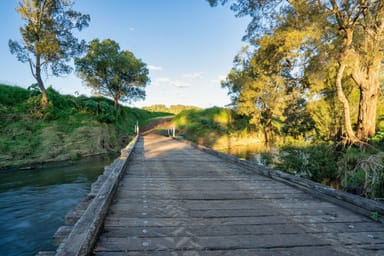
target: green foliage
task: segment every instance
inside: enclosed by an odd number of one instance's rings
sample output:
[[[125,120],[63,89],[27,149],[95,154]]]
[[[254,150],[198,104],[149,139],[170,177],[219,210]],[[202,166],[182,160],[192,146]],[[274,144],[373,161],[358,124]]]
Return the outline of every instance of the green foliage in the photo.
[[[145,98],[145,92],[144,88],[149,81],[149,72],[145,63],[138,59],[129,51],[125,50],[121,50],[117,42],[109,39],[101,41],[94,39],[89,44],[87,53],[84,57],[75,59],[76,70],[80,77],[86,82],[87,86],[91,87],[95,92],[104,96],[113,98],[116,109],[119,101],[125,101],[130,102]]]
[[[380,218],[380,213],[376,211],[372,211],[374,212],[371,212],[371,217],[374,221],[378,222]]]
[[[333,147],[327,144],[324,143],[316,145],[305,145],[301,146],[287,145],[280,148],[279,157],[279,161],[276,166],[281,169],[289,172],[295,174],[311,179],[318,182],[321,182],[326,179],[333,180],[333,181],[337,180],[337,161],[335,152]]]
[[[176,115],[183,111],[188,110],[192,110],[192,109],[196,110],[200,110],[201,108],[195,106],[181,105],[172,105],[168,107],[162,104],[158,104],[156,105],[149,106],[147,107],[143,107],[142,109],[153,112],[161,112],[174,114]]]
[[[116,112],[115,108],[111,105],[104,101],[99,103],[100,114],[97,115],[97,119],[101,122],[114,122],[116,119]]]
[[[370,140],[368,140],[378,146],[383,147],[384,145],[384,130],[379,130],[374,137],[370,138]]]
[[[4,106],[15,106],[24,101],[30,96],[30,93],[26,90],[22,88],[15,86],[0,85],[0,103]]]
[[[47,161],[68,160],[75,160],[87,155],[116,152],[128,143],[134,132],[134,125],[138,122],[143,125],[148,119],[162,115],[143,110],[125,107],[121,106],[119,114],[115,109],[111,100],[100,97],[93,97],[89,98],[84,96],[75,97],[70,95],[61,95],[51,87],[46,90],[51,98],[48,107],[44,108],[41,103],[41,94],[36,92],[33,88],[27,90],[22,88],[3,85],[0,85],[0,164],[0,169],[10,166],[17,166],[31,164],[36,164]]]
[[[306,103],[305,99],[299,98],[301,99],[296,99],[292,102],[288,104],[284,110],[283,115],[285,116],[284,125],[282,129],[283,133],[286,135],[292,136],[296,138],[299,136],[304,136],[314,129],[315,125],[314,121],[311,116],[307,108],[306,107],[307,103]]]
[[[234,104],[239,112],[249,116],[254,123],[261,124],[266,136],[274,130],[270,120],[281,117],[280,108],[287,110],[292,95],[300,94],[298,98],[313,101],[312,110],[316,108],[324,112],[330,110],[330,119],[325,124],[321,122],[322,117],[313,113],[302,116],[305,111],[297,110],[293,113],[288,113],[285,132],[290,132],[292,136],[310,128],[296,122],[304,118],[313,117],[318,136],[324,139],[343,140],[353,143],[364,141],[375,135],[375,117],[377,112],[380,116],[381,110],[375,111],[378,104],[377,95],[382,79],[382,62],[384,58],[382,47],[384,42],[382,21],[384,13],[382,1],[289,1],[283,3],[279,0],[207,0],[211,6],[228,4],[238,17],[250,16],[250,22],[245,37],[253,47],[251,52],[242,51],[234,60],[234,66],[222,85],[228,88]],[[332,87],[333,94],[323,93]],[[340,105],[333,104],[334,99],[339,101]],[[324,103],[330,104],[327,108]],[[288,108],[291,112],[295,109]]]
[[[13,40],[9,40],[9,46],[11,53],[15,55],[20,62],[29,64],[31,69],[32,74],[36,80],[42,93],[44,107],[48,104],[48,100],[47,96],[41,75],[41,71],[50,68],[52,75],[69,74],[72,70],[71,66],[67,64],[72,58],[82,53],[85,48],[85,42],[77,39],[72,32],[75,30],[81,31],[84,27],[88,26],[90,19],[89,15],[84,15],[71,9],[72,4],[72,0],[47,0],[43,1],[37,0],[23,0],[18,3],[17,10],[23,21],[23,25],[20,29],[22,39],[22,43]]]
[[[241,133],[247,126],[248,122],[244,121],[244,117],[237,115],[233,110],[216,107],[200,110],[192,109],[183,111],[174,117],[173,121],[179,130],[179,134],[184,136],[191,140],[211,147],[219,138],[224,136],[227,137],[236,132]]]
[[[378,152],[363,150],[358,148],[350,147],[346,151],[338,161],[339,173],[342,184],[345,190],[370,198],[380,198],[384,197],[384,152],[380,151]]]

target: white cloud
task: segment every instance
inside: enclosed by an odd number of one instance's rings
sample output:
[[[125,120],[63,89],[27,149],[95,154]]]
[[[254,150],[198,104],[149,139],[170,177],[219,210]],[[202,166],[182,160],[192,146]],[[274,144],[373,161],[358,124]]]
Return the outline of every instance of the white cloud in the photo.
[[[165,83],[170,83],[171,81],[171,79],[167,77],[160,77],[155,79],[150,83],[153,85],[159,85]]]
[[[135,31],[135,28],[133,27],[129,27],[129,31],[131,31],[131,32]]]
[[[177,80],[173,81],[171,81],[171,84],[179,88],[185,88],[191,86],[191,84],[183,81]]]
[[[219,83],[220,85],[221,81],[222,81],[226,79],[226,75],[219,75],[215,78],[216,79],[210,80],[215,83]]]
[[[161,78],[157,78],[156,81],[160,83],[164,83],[172,81],[170,80],[172,79],[165,77],[159,77]]]
[[[162,70],[162,67],[161,66],[149,65],[148,64],[148,69],[151,71],[158,71]]]
[[[167,84],[172,85],[176,87],[181,88],[190,87],[191,85],[190,83],[179,80],[174,80],[167,77],[160,77],[155,79],[152,81],[152,85],[156,85]]]
[[[183,74],[183,78],[192,79],[199,79],[203,78],[205,73],[203,72],[195,72],[193,73],[189,73]]]

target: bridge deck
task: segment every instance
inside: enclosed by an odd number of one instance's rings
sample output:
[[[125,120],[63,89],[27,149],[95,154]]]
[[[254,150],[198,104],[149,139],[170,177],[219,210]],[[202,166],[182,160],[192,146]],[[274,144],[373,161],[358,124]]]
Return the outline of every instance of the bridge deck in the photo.
[[[384,255],[384,225],[375,222],[328,202],[322,201],[304,192],[269,178],[250,173],[246,169],[197,150],[186,144],[167,138],[151,134],[140,138],[134,154],[108,213],[101,236],[94,250],[95,255],[250,255]]]

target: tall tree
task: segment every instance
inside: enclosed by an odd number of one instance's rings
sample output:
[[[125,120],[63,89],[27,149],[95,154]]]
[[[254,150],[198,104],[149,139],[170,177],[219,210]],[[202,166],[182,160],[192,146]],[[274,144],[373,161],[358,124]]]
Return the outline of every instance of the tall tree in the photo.
[[[245,38],[250,40],[257,47],[257,39],[273,34],[275,30],[287,25],[298,30],[310,31],[309,28],[318,33],[309,33],[303,39],[300,51],[306,52],[307,61],[322,55],[327,58],[317,64],[324,69],[332,69],[334,64],[338,64],[335,74],[334,84],[338,98],[344,108],[344,129],[347,139],[353,143],[363,140],[375,135],[377,102],[380,83],[379,75],[383,68],[382,63],[384,56],[384,0],[347,0],[343,1],[329,0],[293,0],[289,1],[273,0],[208,0],[211,5],[231,3],[231,9],[236,12],[237,16],[251,16],[252,20],[248,27]],[[357,130],[355,133],[351,120],[350,103],[344,91],[344,83],[348,80],[352,80],[360,91],[359,109],[357,121]]]
[[[145,86],[150,81],[148,75],[149,72],[145,63],[135,57],[132,52],[125,50],[120,50],[119,44],[113,40],[107,39],[101,42],[97,39],[93,39],[90,43],[88,47],[87,53],[84,57],[75,59],[76,70],[81,78],[86,82],[87,86],[91,87],[95,92],[105,96],[113,98],[116,109],[119,101],[133,101],[145,98]]]
[[[21,45],[18,41],[9,40],[9,47],[12,54],[15,54],[18,60],[29,65],[33,76],[36,80],[42,93],[42,104],[45,108],[48,103],[48,99],[41,73],[50,69],[53,75],[57,76],[70,73],[72,70],[71,66],[67,64],[69,60],[83,52],[85,48],[85,41],[79,41],[72,33],[75,29],[80,31],[89,24],[90,19],[90,15],[84,15],[71,9],[73,3],[69,0],[24,0],[18,3],[17,11],[25,23],[20,29],[22,40]]]

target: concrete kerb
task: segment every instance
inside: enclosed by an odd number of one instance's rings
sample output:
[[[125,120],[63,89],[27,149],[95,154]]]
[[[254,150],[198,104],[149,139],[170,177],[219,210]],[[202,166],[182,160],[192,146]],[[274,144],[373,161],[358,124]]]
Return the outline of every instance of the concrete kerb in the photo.
[[[56,250],[56,256],[71,256],[90,255],[95,244],[108,210],[114,194],[123,175],[132,152],[136,144],[138,137],[136,136],[125,148],[121,150],[121,156],[114,161],[108,168],[111,169],[108,176],[93,199],[88,206],[84,213],[76,223],[67,238],[63,240]]]
[[[178,137],[173,137],[174,139],[188,144],[195,148],[228,161],[239,164],[251,171],[271,178],[287,184],[305,191],[317,197],[331,202],[373,219],[384,224],[384,204],[370,199],[363,198],[359,196],[335,189],[331,187],[300,177],[278,170],[269,168],[250,161],[240,159],[235,157],[192,142]]]

